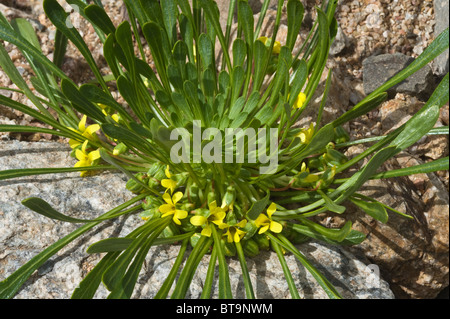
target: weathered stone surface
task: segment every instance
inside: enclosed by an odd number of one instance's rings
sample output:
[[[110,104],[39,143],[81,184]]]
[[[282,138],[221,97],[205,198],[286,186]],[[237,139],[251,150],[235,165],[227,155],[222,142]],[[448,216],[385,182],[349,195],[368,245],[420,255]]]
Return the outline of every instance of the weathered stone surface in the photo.
[[[366,241],[354,248],[362,252],[374,263],[379,265],[382,274],[390,282],[397,297],[412,298],[435,298],[442,289],[448,286],[449,278],[449,202],[448,191],[442,180],[435,173],[417,174],[407,177],[368,181],[360,192],[415,218],[412,220],[406,219],[390,211],[387,225],[379,222],[350,206],[347,217],[354,221],[354,227],[368,235]],[[448,136],[427,136],[383,166],[383,171],[418,165],[430,160],[448,156]],[[425,104],[415,98],[399,94],[395,99],[387,101],[380,106],[378,115],[375,119],[380,125],[382,132],[390,132],[404,123]],[[356,146],[349,149],[347,155],[351,157],[365,149]],[[438,119],[437,126],[443,125]],[[337,221],[335,226],[340,226]]]
[[[383,54],[366,58],[363,62],[363,69],[364,91],[368,95],[414,61],[414,58],[398,53],[394,54]],[[392,97],[397,93],[403,93],[426,98],[432,91],[434,87],[433,74],[431,68],[427,65],[399,84],[388,90],[388,94]]]
[[[90,219],[98,216],[132,197],[124,188],[125,181],[122,175],[108,173],[81,180],[76,174],[66,174],[35,177],[26,177],[0,182],[0,281],[5,278],[38,253],[79,226],[71,224],[54,221],[36,214],[21,205],[20,201],[31,196],[37,196],[49,202],[59,211],[70,216]],[[130,216],[121,218],[97,227],[73,242],[44,264],[25,284],[15,298],[69,298],[71,293],[86,274],[100,259],[99,255],[88,255],[85,251],[88,246],[99,240],[113,236],[124,236],[143,221],[136,216]],[[299,246],[300,251],[333,283],[345,298],[393,298],[394,296],[386,282],[377,276],[377,268],[361,255],[355,255],[341,248],[314,243],[308,243]],[[58,143],[28,143],[12,141],[0,143],[0,170],[29,167],[59,167],[73,165],[73,160],[68,155],[68,148]],[[289,291],[276,255],[269,252],[263,252],[257,257],[249,260],[248,265],[257,298],[290,298]],[[152,248],[147,257],[136,287],[134,298],[152,298],[167,276],[174,262],[178,252],[179,246],[162,246]],[[326,298],[327,296],[313,278],[291,254],[285,256],[301,296],[305,298]],[[238,259],[229,259],[229,267],[232,289],[236,298],[245,298],[240,267]],[[205,257],[200,264],[189,291],[188,298],[198,298],[202,291],[209,257]],[[108,293],[102,286],[95,298],[106,298]],[[217,297],[217,277],[212,296]]]
[[[449,27],[449,0],[434,0],[435,22],[434,34],[436,38],[444,30]],[[442,77],[449,72],[449,48],[447,50],[433,61],[433,71],[437,76]]]

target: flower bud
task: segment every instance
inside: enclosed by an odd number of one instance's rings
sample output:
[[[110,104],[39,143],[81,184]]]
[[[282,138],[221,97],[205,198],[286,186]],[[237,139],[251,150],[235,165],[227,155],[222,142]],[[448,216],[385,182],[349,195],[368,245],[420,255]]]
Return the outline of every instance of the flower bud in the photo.
[[[243,238],[245,240],[247,240],[253,237],[257,232],[258,228],[253,220],[249,220],[246,224],[244,228],[242,230],[246,232]]]
[[[120,143],[116,145],[113,151],[113,155],[116,156],[123,154],[126,152],[127,152],[128,148],[124,143]]]
[[[336,150],[332,149],[327,149],[327,151],[324,155],[324,159],[329,166],[341,165],[348,161],[348,158],[343,154]]]
[[[146,197],[142,204],[142,209],[147,210],[153,208],[158,208],[161,204],[160,200],[156,197],[152,195],[148,195],[150,196],[146,196]]]
[[[130,191],[137,194],[143,191],[145,187],[133,179],[130,179],[126,184],[126,188]],[[145,184],[148,183],[148,175],[144,173],[139,173],[135,175],[136,179],[140,181]]]
[[[225,256],[230,257],[232,257],[236,255],[236,248],[234,244],[235,243],[228,243],[225,239],[221,239],[222,246]]]
[[[270,242],[268,238],[265,234],[256,234],[251,238],[257,243],[260,250],[269,250],[270,246]]]
[[[342,126],[339,126],[334,129],[335,137],[334,141],[338,144],[348,142],[350,139],[349,135],[346,130],[343,129]]]
[[[236,198],[236,191],[234,187],[232,186],[228,186],[226,191],[222,199],[222,203],[221,207],[223,208],[228,207],[228,206],[233,204]]]
[[[187,196],[191,203],[195,204],[199,204],[199,188],[197,184],[195,183],[191,183],[187,188]]]
[[[140,213],[139,216],[140,217],[144,220],[150,220],[160,218],[161,214],[158,208],[150,208],[152,209],[148,209]]]
[[[190,243],[193,248],[195,247],[201,237],[201,234],[199,233],[194,233],[190,238]]]
[[[257,242],[252,239],[249,239],[242,242],[242,247],[245,255],[249,257],[253,257],[257,256],[260,252]]]

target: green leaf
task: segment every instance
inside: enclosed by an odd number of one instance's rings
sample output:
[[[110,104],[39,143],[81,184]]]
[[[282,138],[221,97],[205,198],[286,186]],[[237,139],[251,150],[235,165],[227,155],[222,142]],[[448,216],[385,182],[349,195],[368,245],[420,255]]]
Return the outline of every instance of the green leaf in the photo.
[[[256,220],[256,219],[263,211],[267,206],[269,203],[270,197],[270,193],[268,192],[266,196],[263,198],[257,201],[253,202],[253,203],[250,208],[247,212],[247,217],[252,220]]]
[[[143,264],[150,248],[155,240],[168,225],[171,221],[171,216],[170,216],[158,221],[156,229],[152,233],[139,248],[139,250],[130,265],[121,279],[120,284],[116,286],[116,288],[111,291],[110,295],[108,295],[108,299],[130,299],[132,295],[133,291]],[[108,269],[103,276],[103,280],[109,278],[104,276],[107,275],[111,268]],[[119,256],[118,259],[119,260],[121,256]],[[139,237],[137,240],[141,239]]]
[[[169,45],[166,33],[164,31],[160,26],[153,22],[148,22],[143,26],[142,30],[145,37],[150,47],[153,59],[159,75],[164,86],[169,91],[170,85],[169,87],[166,71],[166,66],[168,62],[167,58],[171,56],[171,50],[169,49]]]
[[[17,70],[17,69],[12,61],[3,45],[0,45],[0,65],[1,69],[5,72],[12,82],[17,85],[17,87],[25,93],[25,94],[33,103],[44,115],[48,117],[52,117],[48,110],[41,104],[40,100],[36,97],[28,86],[28,85]],[[32,45],[27,42],[27,44],[35,49]],[[0,25],[0,33],[2,27]],[[20,34],[15,36],[20,37]],[[1,39],[1,32],[0,37]]]
[[[376,202],[368,202],[351,197],[350,196],[350,201],[354,204],[360,208],[366,213],[375,219],[383,223],[387,223],[388,219],[388,215],[386,209],[380,204]]]
[[[208,35],[207,35],[203,33],[199,36],[198,41],[198,46],[200,58],[203,66],[203,69],[206,69],[210,67],[214,64],[214,50],[213,45]]]
[[[83,56],[93,72],[96,77],[98,81],[106,92],[109,92],[108,88],[104,80],[88,47],[81,36],[78,32],[74,27],[68,28],[67,23],[68,15],[57,1],[58,0],[44,0],[43,4],[44,10],[47,16],[56,28],[62,32],[78,49]]]
[[[9,26],[2,24],[0,27],[0,39],[7,41],[17,46],[22,52],[26,52],[31,55],[39,62],[45,67],[52,71],[57,76],[62,79],[66,79],[70,80],[62,71],[45,56],[42,54],[41,50],[35,47],[18,34]]]
[[[84,114],[91,118],[99,121],[103,121],[105,116],[102,112],[99,107],[87,99],[72,82],[63,79],[61,82],[61,87],[62,91],[66,97],[70,100],[76,109],[83,114]]]
[[[91,4],[91,5],[86,6],[84,10],[85,15],[89,18],[92,23],[96,25],[107,35],[112,34],[110,33],[115,33],[116,28],[109,17],[106,13],[104,9],[99,6],[95,4]]]
[[[244,33],[244,37],[248,47],[250,54],[253,52],[254,34],[254,19],[252,10],[250,6],[247,1],[243,0],[238,0],[238,18],[239,24],[242,28]],[[252,58],[249,56],[250,60]]]
[[[228,51],[228,47],[225,40],[219,20],[219,16],[214,2],[210,0],[199,0],[200,3],[204,11],[204,13],[209,20],[215,31],[217,35],[222,48],[222,51],[224,55],[227,67],[230,72],[231,68],[232,70],[230,57]]]
[[[219,235],[214,224],[211,228],[212,229],[212,233],[214,241],[214,246],[217,250],[217,254],[219,263],[219,299],[231,299],[233,298],[232,294],[228,268],[227,262],[224,254],[221,237]]]
[[[199,263],[201,259],[209,248],[213,240],[214,239],[205,236],[201,236],[199,240],[195,246],[190,254],[180,275],[171,297],[173,299],[181,299],[185,298],[190,284],[192,280]]]
[[[295,43],[300,31],[301,26],[303,19],[304,12],[304,8],[302,4],[299,0],[289,0],[287,4],[287,15],[288,31],[286,39],[286,46],[292,51],[294,47]]]
[[[109,238],[107,239],[101,240],[89,246],[86,252],[90,254],[99,253],[111,252],[115,252],[122,251],[126,249],[130,246],[134,239],[132,238]]]
[[[161,225],[165,225],[170,219],[170,215],[168,217],[147,223],[143,225],[144,229],[141,235],[133,241],[131,245],[111,264],[109,266],[103,275],[102,280],[108,290],[113,291],[119,288],[130,264],[140,249],[150,238],[150,237]]]
[[[182,244],[178,253],[178,255],[171,269],[169,274],[166,278],[163,284],[155,296],[154,299],[166,299],[169,292],[178,273],[180,266],[182,263],[184,259],[184,257],[189,241],[188,239],[185,239]]]
[[[359,104],[349,111],[348,111],[332,122],[333,126],[337,127],[349,121],[367,113],[377,107],[387,99],[388,94],[383,92],[377,95],[373,95],[370,99],[365,99],[364,102],[360,102]]]
[[[247,49],[246,42],[239,38],[234,40],[232,49],[233,57],[233,68],[239,66],[243,67],[247,53]]]
[[[404,176],[408,176],[416,174],[425,174],[434,172],[438,171],[442,171],[449,170],[449,156],[426,163],[404,168],[378,173],[372,176],[371,175],[371,179],[381,179],[397,177]]]
[[[172,48],[176,40],[177,32],[176,26],[178,15],[178,10],[177,5],[175,0],[168,0],[160,2],[163,21],[169,42]]]
[[[262,41],[256,40],[254,44],[254,65],[255,65],[253,77],[253,91],[259,91],[263,82],[266,72],[265,66],[267,65],[267,62],[271,55],[272,54],[266,46]]]
[[[318,189],[318,193],[321,195],[325,202],[325,208],[332,212],[334,212],[338,214],[341,214],[345,212],[346,208],[343,206],[337,204],[326,195],[323,191],[319,190]]]
[[[333,240],[327,236],[318,232],[310,227],[303,225],[298,224],[294,224],[292,227],[293,230],[299,233],[307,236],[317,240],[323,241],[330,244],[335,245],[343,246],[344,245],[348,246],[349,245],[356,245],[361,243],[365,240],[366,236],[362,233],[353,229],[351,229],[346,238],[340,241]]]
[[[246,293],[246,298],[249,299],[255,299],[255,296],[250,278],[250,275],[248,269],[247,263],[245,259],[244,252],[242,248],[242,246],[240,242],[235,242],[236,249],[238,257],[241,267],[244,284]]]
[[[49,218],[66,222],[76,223],[80,223],[91,222],[89,220],[74,218],[64,215],[60,213],[53,208],[45,201],[39,198],[28,198],[22,201],[23,205],[39,214],[40,214]]]
[[[164,24],[163,19],[163,15],[161,10],[160,1],[156,0],[139,0],[139,5],[140,3],[141,7],[150,20],[151,21],[161,26],[165,25]],[[138,1],[132,0],[127,0],[127,2],[131,4],[136,2]],[[140,10],[136,7],[135,14],[139,13]],[[143,18],[138,22],[142,25],[143,25],[141,20],[143,20]]]
[[[56,67],[61,68],[66,53],[68,41],[68,39],[61,31],[57,30],[55,34],[55,47],[53,59],[53,63],[54,63]]]

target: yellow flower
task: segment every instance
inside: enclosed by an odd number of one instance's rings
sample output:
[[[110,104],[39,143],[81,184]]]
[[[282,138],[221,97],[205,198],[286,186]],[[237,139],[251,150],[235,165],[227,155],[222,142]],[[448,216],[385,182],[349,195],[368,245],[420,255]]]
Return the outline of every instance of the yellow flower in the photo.
[[[195,226],[202,226],[203,228],[201,235],[205,236],[210,237],[212,233],[210,223],[214,223],[220,228],[226,215],[225,210],[220,207],[217,207],[216,201],[209,204],[209,212],[208,216],[203,216],[199,215],[193,216],[190,220],[191,224]]]
[[[297,98],[293,107],[296,109],[298,109],[302,107],[305,102],[307,97],[306,96],[303,92],[300,92],[298,96],[297,97]]]
[[[180,219],[184,219],[188,216],[188,212],[183,210],[178,210],[176,207],[177,202],[180,201],[183,196],[183,192],[177,192],[172,196],[171,197],[168,193],[164,193],[162,197],[166,204],[159,206],[159,210],[162,214],[162,218],[167,217],[165,216],[173,215],[173,220],[176,224],[181,225]]]
[[[227,227],[227,232],[223,236],[227,236],[227,240],[229,243],[234,242],[240,242],[240,241],[245,234],[245,231],[238,229],[245,227],[248,221],[244,219],[237,224],[233,225],[229,225],[225,223],[222,224],[218,227],[221,229],[226,229]]]
[[[305,177],[306,178],[301,179],[302,182],[309,183],[313,183],[318,181],[319,180],[319,176],[312,174],[310,174]],[[305,172],[309,173],[310,172],[308,167],[306,165],[304,161],[301,166],[300,174],[301,173]]]
[[[100,129],[100,125],[96,124],[90,125],[87,128],[86,125],[87,117],[88,116],[84,115],[78,125],[78,130],[71,129],[74,131],[79,133],[83,136],[87,138],[87,140],[96,141],[98,138],[96,134],[94,133],[96,132]],[[73,149],[82,144],[82,143],[76,140],[70,138],[69,143],[70,147]]]
[[[279,54],[281,50],[281,46],[280,42],[276,41],[275,42],[272,51],[273,54]],[[262,42],[262,43],[268,47],[269,47],[271,43],[271,39],[264,36],[261,37],[257,39]]]
[[[169,166],[167,166],[165,172],[165,174],[168,179],[164,179],[161,181],[161,185],[166,188],[166,193],[170,188],[171,193],[171,195],[176,188],[177,184],[177,182],[171,179],[171,175],[172,176],[169,169]]]
[[[255,221],[255,225],[258,227],[261,227],[258,233],[261,234],[269,230],[275,233],[280,233],[282,230],[282,226],[279,222],[273,221],[271,217],[276,210],[276,204],[272,203],[267,210],[267,215],[261,213]]]
[[[87,148],[88,140],[86,140],[82,145],[81,149],[76,149],[75,154],[76,157],[79,161],[73,166],[76,167],[84,167],[91,166],[95,165],[96,160],[100,159],[101,158],[99,150],[96,150],[91,152],[87,152]],[[83,177],[88,175],[88,171],[82,171],[80,175]]]
[[[309,128],[307,129],[302,129],[299,134],[296,135],[296,137],[299,137],[301,141],[302,144],[308,144],[311,140],[313,136],[314,132],[314,125],[315,124],[311,123]]]

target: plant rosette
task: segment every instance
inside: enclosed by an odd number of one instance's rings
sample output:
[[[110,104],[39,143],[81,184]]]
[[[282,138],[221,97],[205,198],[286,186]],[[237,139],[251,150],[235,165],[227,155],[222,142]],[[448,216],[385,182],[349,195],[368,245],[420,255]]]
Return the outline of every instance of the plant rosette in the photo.
[[[322,115],[330,84],[330,70],[316,119],[303,129],[293,127],[308,107],[322,77],[330,48],[338,28],[335,12],[337,1],[325,1],[316,9],[317,17],[308,35],[294,55],[305,10],[299,0],[278,1],[273,34],[262,34],[262,24],[270,2],[266,0],[256,21],[247,0],[230,0],[226,28],[221,28],[217,4],[210,0],[154,0],[124,1],[130,19],[115,26],[98,0],[89,5],[84,1],[67,0],[92,25],[103,45],[103,55],[111,73],[102,75],[79,31],[70,22],[70,16],[56,0],[43,0],[44,12],[56,28],[53,61],[44,56],[32,27],[25,19],[8,20],[0,13],[0,39],[14,45],[23,53],[34,73],[29,87],[16,69],[4,47],[0,45],[0,66],[21,93],[33,103],[33,108],[0,94],[0,104],[22,112],[45,124],[48,128],[14,125],[0,125],[0,131],[46,133],[66,138],[77,161],[74,167],[12,170],[0,171],[0,180],[30,175],[77,171],[85,178],[106,170],[118,170],[128,177],[126,189],[136,195],[133,199],[92,220],[81,220],[64,215],[39,198],[26,198],[22,203],[35,212],[62,222],[83,223],[81,227],[33,258],[0,283],[0,298],[12,298],[32,273],[61,249],[99,223],[127,214],[139,214],[142,220],[128,236],[102,240],[89,247],[87,253],[105,253],[101,260],[85,277],[73,293],[72,298],[92,298],[102,283],[110,292],[109,298],[130,298],[149,248],[160,243],[180,245],[179,255],[170,274],[158,291],[156,298],[185,297],[197,266],[205,254],[210,254],[211,270],[219,263],[219,298],[232,298],[226,258],[234,256],[239,259],[247,298],[255,298],[246,260],[259,254],[261,250],[273,249],[277,254],[293,298],[300,297],[282,253],[292,253],[318,282],[330,298],[342,298],[326,277],[304,257],[295,244],[309,239],[340,245],[357,245],[365,239],[363,234],[353,229],[350,220],[341,228],[328,228],[313,221],[311,217],[326,212],[343,215],[349,201],[380,222],[387,222],[389,212],[412,218],[373,199],[357,194],[358,190],[369,179],[394,177],[448,169],[448,157],[421,165],[387,172],[378,171],[383,163],[429,134],[448,134],[448,128],[434,128],[440,109],[448,100],[448,73],[443,79],[425,105],[409,120],[391,133],[357,141],[343,129],[343,125],[376,108],[387,98],[387,91],[433,60],[448,48],[448,29],[438,36],[417,59],[344,114],[328,123],[323,122]],[[95,76],[89,84],[77,85],[60,69],[69,40],[75,45]],[[356,144],[368,144],[365,151],[351,158],[344,156],[346,147]],[[287,36],[282,42],[276,41],[283,10],[287,15]],[[214,272],[208,271],[202,298],[210,298]],[[233,14],[237,12],[237,38],[231,39]],[[111,93],[116,88],[125,102],[120,104]],[[144,52],[147,47],[151,51],[152,68]],[[186,262],[175,283],[182,260],[186,256]],[[217,44],[222,49],[220,57],[214,56]],[[359,169],[357,164],[367,158],[367,164]]]

